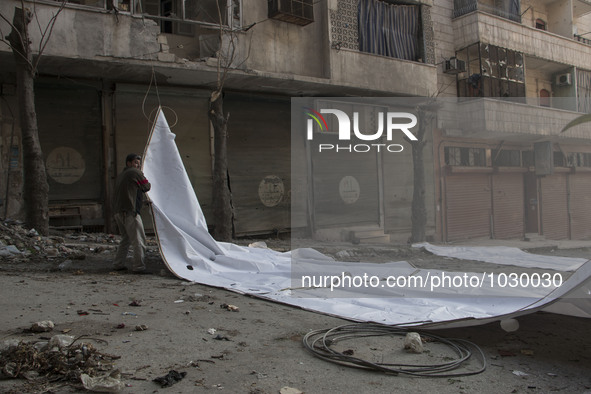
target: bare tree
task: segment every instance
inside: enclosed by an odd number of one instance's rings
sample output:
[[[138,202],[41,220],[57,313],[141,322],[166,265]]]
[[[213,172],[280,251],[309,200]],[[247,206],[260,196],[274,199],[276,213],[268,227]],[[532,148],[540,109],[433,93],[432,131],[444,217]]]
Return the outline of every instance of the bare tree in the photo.
[[[428,128],[432,127],[432,122],[435,117],[435,113],[430,106],[430,102],[426,104],[421,104],[416,107],[417,117],[419,120],[417,133],[415,133],[416,141],[408,141],[411,143],[413,167],[413,195],[411,207],[411,234],[410,243],[422,242],[426,240],[426,233],[427,215],[425,197],[425,179],[424,154],[424,148],[427,142],[426,137]]]
[[[54,25],[66,2],[63,1],[57,11],[52,16],[46,26],[42,28],[36,11],[25,7],[24,0],[21,0],[20,8],[15,7],[12,23],[5,15],[0,14],[0,18],[7,22],[11,28],[11,32],[5,38],[2,31],[0,31],[0,40],[8,45],[12,50],[16,66],[16,76],[17,96],[19,109],[23,155],[24,181],[24,196],[27,226],[36,229],[40,234],[47,235],[49,228],[48,199],[49,186],[47,180],[45,165],[39,139],[35,103],[34,80],[38,73],[38,64],[51,35]],[[41,35],[38,48],[34,52],[31,46],[29,24],[35,19]]]
[[[229,114],[224,111],[223,106],[224,85],[230,69],[239,67],[248,59],[248,54],[242,59],[238,59],[238,32],[223,25],[223,16],[218,1],[216,1],[218,13],[219,27],[219,49],[216,54],[217,62],[217,77],[216,86],[210,95],[208,116],[214,131],[213,195],[214,238],[220,241],[230,241],[233,236],[233,210],[228,169],[228,157],[227,152],[228,134],[227,129]]]

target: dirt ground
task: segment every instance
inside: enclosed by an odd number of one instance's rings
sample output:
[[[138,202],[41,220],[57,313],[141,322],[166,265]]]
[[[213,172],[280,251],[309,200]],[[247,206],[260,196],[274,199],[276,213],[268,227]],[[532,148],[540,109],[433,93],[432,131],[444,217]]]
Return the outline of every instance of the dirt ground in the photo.
[[[102,353],[115,356],[114,367],[120,371],[125,393],[178,393],[211,392],[256,394],[288,392],[327,393],[591,393],[591,320],[539,312],[519,318],[519,330],[505,333],[498,323],[466,328],[428,331],[438,336],[469,340],[482,349],[487,364],[485,372],[471,376],[431,378],[389,374],[352,368],[322,360],[307,352],[302,343],[302,336],[313,330],[326,329],[352,323],[345,320],[177,279],[162,264],[155,242],[151,239],[148,256],[148,268],[155,274],[141,275],[110,271],[111,263],[117,243],[116,237],[87,235],[61,238],[59,242],[69,254],[35,254],[24,257],[0,257],[1,320],[0,337],[5,344],[11,341],[39,342],[64,333],[91,344]],[[459,269],[468,270],[477,264],[481,269],[496,270],[507,269],[490,264],[470,262],[438,257],[407,246],[364,246],[315,244],[322,253],[342,257],[344,249],[352,261],[407,261],[421,268]],[[439,343],[426,342],[424,354],[414,355],[403,350],[402,337],[354,338],[337,349],[374,362],[437,364],[452,359],[453,355]],[[81,383],[30,379],[0,379],[0,393],[66,393],[86,391]],[[546,248],[533,251],[546,254],[587,257],[591,254],[589,248],[569,249]],[[153,380],[172,371],[186,373],[183,379],[170,387],[163,388]],[[55,325],[51,332],[34,333],[29,330],[33,323],[50,319]],[[269,247],[284,251],[292,247],[289,240],[266,239]],[[476,371],[480,363],[474,355],[458,371]],[[239,311],[230,311],[227,305],[237,306]],[[239,240],[242,245],[255,240]]]

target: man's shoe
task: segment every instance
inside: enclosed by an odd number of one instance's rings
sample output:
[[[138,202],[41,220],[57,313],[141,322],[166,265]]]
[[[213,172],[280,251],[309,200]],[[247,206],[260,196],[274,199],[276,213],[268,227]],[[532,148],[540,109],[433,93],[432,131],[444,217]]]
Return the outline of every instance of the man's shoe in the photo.
[[[127,267],[123,266],[116,266],[118,267],[113,267],[112,270],[115,271],[124,271],[128,269]]]

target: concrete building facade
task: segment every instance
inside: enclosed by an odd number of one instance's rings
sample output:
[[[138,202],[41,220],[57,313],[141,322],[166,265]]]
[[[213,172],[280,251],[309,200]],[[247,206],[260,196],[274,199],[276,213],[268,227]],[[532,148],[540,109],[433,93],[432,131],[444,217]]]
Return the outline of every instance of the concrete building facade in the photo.
[[[591,238],[590,172],[591,136],[583,125],[561,134],[564,124],[590,109],[591,54],[587,32],[591,31],[591,2],[584,0],[555,1],[477,0],[420,1],[334,0],[315,2],[304,0],[207,0],[69,0],[58,18],[40,63],[35,89],[40,136],[50,182],[51,225],[112,231],[110,204],[113,182],[128,152],[141,153],[149,134],[154,108],[161,104],[171,124],[188,173],[209,223],[213,222],[211,211],[212,132],[207,116],[209,97],[218,80],[219,63],[230,51],[234,56],[225,81],[224,107],[229,114],[229,171],[235,214],[236,236],[301,229],[310,230],[318,237],[335,237],[331,220],[311,224],[309,215],[291,218],[291,97],[308,97],[330,104],[326,97],[463,97],[467,113],[481,115],[471,118],[470,131],[441,119],[431,128],[424,151],[428,239],[450,241],[477,236],[518,238],[534,232],[551,238]],[[370,221],[351,218],[338,224],[356,231],[371,230],[371,235],[406,242],[411,229],[410,212],[413,186],[412,163],[406,156],[376,155],[374,216]],[[13,57],[6,43],[0,43],[1,122],[0,217],[22,218],[22,164]],[[377,44],[375,28],[385,23],[369,11],[385,6],[395,22],[383,29],[403,36],[396,46]],[[24,3],[33,9],[42,27],[57,12],[60,2],[48,0]],[[0,3],[0,13],[10,21],[21,1],[7,0]],[[548,127],[527,127],[529,118],[548,117]],[[42,32],[31,26],[32,47],[39,44]],[[551,165],[542,166],[543,151],[551,151]],[[304,198],[304,211],[313,210],[314,197]],[[11,26],[0,20],[1,35],[7,35]],[[517,98],[517,102],[497,100],[504,97]]]

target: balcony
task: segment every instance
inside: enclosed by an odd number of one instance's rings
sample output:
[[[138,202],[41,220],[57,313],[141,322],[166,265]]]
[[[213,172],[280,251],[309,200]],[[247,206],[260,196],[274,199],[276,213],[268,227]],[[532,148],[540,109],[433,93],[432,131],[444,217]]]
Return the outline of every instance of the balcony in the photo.
[[[514,50],[541,59],[587,69],[591,63],[591,51],[586,43],[576,41],[556,34],[526,26],[500,17],[482,12],[476,11],[457,18],[453,20],[453,26],[456,49],[460,49],[476,42],[482,42]]]
[[[563,133],[561,131],[567,123],[583,114],[555,108],[540,107],[536,98],[523,103],[510,100],[482,98],[480,99],[471,99],[455,104],[447,103],[442,117],[441,126],[446,129],[448,135],[452,136],[489,139],[499,139],[507,141],[528,141],[551,140],[557,142],[571,140],[591,140],[591,123],[583,124],[572,128]],[[573,101],[575,98],[566,98],[558,100]],[[569,106],[566,102],[556,106]]]

